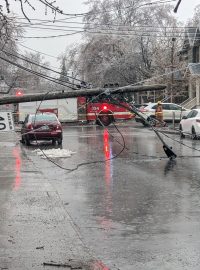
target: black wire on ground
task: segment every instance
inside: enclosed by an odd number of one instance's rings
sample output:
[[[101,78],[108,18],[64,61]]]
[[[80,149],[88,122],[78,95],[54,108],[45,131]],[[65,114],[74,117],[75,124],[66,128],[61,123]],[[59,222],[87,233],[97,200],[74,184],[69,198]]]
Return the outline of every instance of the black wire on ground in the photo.
[[[116,158],[126,149],[125,140],[123,135],[114,123],[113,124],[114,126],[118,132],[121,136],[123,143],[122,145],[118,140],[116,141],[123,146],[122,147],[122,149],[117,154],[112,157],[108,159],[103,160],[99,160],[95,161],[87,162],[80,163],[75,167],[71,169],[70,168],[66,168],[60,165],[53,160],[48,157],[43,150],[43,149],[40,148],[40,145],[39,145],[35,134],[36,143],[38,147],[43,154],[49,162],[53,163],[55,165],[61,169],[66,170],[64,171],[72,172],[76,170],[78,170],[79,167],[88,165],[100,163],[104,163],[108,161],[112,160]],[[48,92],[47,92],[41,101],[38,107],[37,108],[35,115],[35,119],[36,119],[36,115],[39,110],[41,105],[45,98],[51,91],[50,91]],[[103,125],[104,129],[105,127],[102,122],[100,123]],[[109,134],[111,133],[108,130]],[[102,94],[101,92],[100,96]],[[101,121],[100,118],[99,120]],[[112,137],[114,137],[113,135]]]
[[[74,171],[78,170],[79,167],[89,165],[101,163],[105,163],[111,160],[115,159],[124,151],[125,147],[125,141],[123,136],[119,129],[114,125],[117,131],[118,131],[122,138],[123,144],[123,146],[121,150],[115,155],[108,159],[103,160],[99,160],[87,162],[80,163],[75,167],[71,169],[72,168],[68,168],[64,167],[57,163],[53,160],[51,159],[42,151],[47,160],[55,165],[61,169],[62,169],[69,172],[69,173]]]
[[[158,130],[158,132],[162,134],[166,137],[172,140],[173,141],[178,142],[176,143],[180,143],[179,144],[191,149],[192,150],[194,150],[200,152],[200,149],[198,149],[194,147],[192,147],[184,143],[179,140],[177,140],[171,137],[164,132],[165,131]]]
[[[183,143],[183,142],[180,141],[173,138],[168,135],[163,131],[155,128],[152,124],[148,122],[148,124],[155,133],[156,130],[156,136],[158,132],[159,133],[163,134],[166,137],[186,147],[196,151],[200,152],[200,149],[195,148]],[[126,106],[119,103],[115,100],[114,99],[114,103],[110,102],[110,103],[115,104],[117,103],[117,105],[122,107],[125,108],[131,112],[137,113],[136,114],[140,117],[142,116],[136,111],[138,111],[136,107],[135,106],[134,111],[129,108]],[[185,157],[197,157],[195,156],[178,156],[182,158]],[[192,135],[191,133],[187,133],[188,135]],[[145,119],[142,117],[143,120],[147,120]],[[136,153],[134,154],[140,154],[138,153],[134,152]],[[142,112],[141,114],[143,114]],[[146,156],[145,154],[144,156]]]
[[[177,157],[175,153],[172,151],[172,147],[169,147],[160,135],[157,129],[150,123],[149,122],[145,117],[144,118],[133,104],[130,104],[130,106],[127,106],[120,103],[110,95],[109,97],[110,101],[109,103],[114,104],[120,106],[137,115],[144,120],[145,123],[147,123],[147,125],[151,127],[151,128],[155,133],[159,139],[162,143],[163,145],[163,149],[169,159],[175,159]]]
[[[101,115],[97,115],[95,111],[96,121],[100,121],[99,122],[104,128],[105,129],[107,130],[109,134],[113,139],[114,140],[120,145],[123,147],[124,147],[124,146],[121,142],[116,139],[115,136],[112,135],[108,128],[107,129],[101,120],[99,116]],[[115,125],[113,121],[112,123],[115,127],[117,130],[118,130],[116,125]],[[124,149],[129,150],[126,146],[125,147],[126,148]],[[122,133],[121,134],[123,137]],[[120,131],[119,132],[120,134]],[[125,141],[124,142],[125,144]]]

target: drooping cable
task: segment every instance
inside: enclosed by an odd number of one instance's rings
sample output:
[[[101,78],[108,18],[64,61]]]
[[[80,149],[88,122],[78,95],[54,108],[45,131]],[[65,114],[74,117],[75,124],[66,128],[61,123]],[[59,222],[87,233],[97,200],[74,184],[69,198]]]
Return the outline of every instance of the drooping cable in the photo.
[[[68,84],[73,84],[59,79],[54,78],[50,76],[37,72],[30,69],[26,68],[23,66],[12,61],[1,56],[0,55],[0,59],[4,60],[4,61],[9,63],[19,68],[24,70],[37,76],[43,78],[47,80],[63,86],[66,87],[67,87],[73,90],[75,90],[77,89],[73,87]]]

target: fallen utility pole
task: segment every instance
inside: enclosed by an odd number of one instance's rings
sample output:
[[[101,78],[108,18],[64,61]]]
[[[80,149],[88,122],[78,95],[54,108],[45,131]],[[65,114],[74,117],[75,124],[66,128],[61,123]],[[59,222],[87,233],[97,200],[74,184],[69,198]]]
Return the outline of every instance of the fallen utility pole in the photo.
[[[120,103],[114,99],[111,99],[110,103],[113,104],[120,106],[137,115],[144,120],[144,121],[147,125],[151,127],[151,128],[155,133],[160,141],[162,142],[163,146],[163,148],[168,158],[171,160],[175,159],[178,156],[173,152],[172,147],[170,147],[168,146],[160,135],[158,130],[146,119],[149,117],[147,117],[140,112],[132,103],[130,107]]]
[[[56,99],[60,99],[77,97],[90,96],[94,96],[102,94],[106,94],[127,93],[132,93],[150,91],[155,91],[164,90],[166,87],[166,85],[153,85],[133,86],[129,85],[129,86],[114,88],[99,88],[93,89],[77,90],[62,92],[54,92],[50,91],[46,93],[42,94],[29,94],[21,96],[8,96],[0,98],[0,105],[9,104],[23,103],[25,102],[40,101]]]

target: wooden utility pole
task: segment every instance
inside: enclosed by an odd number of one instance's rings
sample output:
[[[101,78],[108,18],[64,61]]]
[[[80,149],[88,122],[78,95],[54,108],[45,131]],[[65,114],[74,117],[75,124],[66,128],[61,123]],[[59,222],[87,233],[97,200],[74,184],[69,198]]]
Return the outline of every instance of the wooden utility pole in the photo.
[[[151,85],[137,86],[133,86],[129,85],[129,86],[114,88],[99,88],[93,89],[77,90],[62,92],[51,92],[51,91],[44,94],[29,94],[21,96],[9,96],[0,98],[0,105],[9,104],[23,103],[25,102],[40,101],[56,99],[72,98],[74,97],[93,96],[102,95],[100,94],[110,95],[118,93],[132,93],[146,91],[157,91],[162,90],[166,88],[166,85]]]

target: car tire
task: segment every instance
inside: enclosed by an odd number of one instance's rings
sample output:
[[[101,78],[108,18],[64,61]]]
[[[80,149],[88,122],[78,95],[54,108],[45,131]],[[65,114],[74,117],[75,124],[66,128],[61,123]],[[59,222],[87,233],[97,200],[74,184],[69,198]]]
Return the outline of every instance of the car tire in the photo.
[[[25,140],[25,144],[26,146],[30,146],[30,141],[28,137],[26,135]]]
[[[62,145],[62,138],[59,138],[57,141],[58,145]]]
[[[192,140],[196,140],[197,138],[196,132],[194,127],[193,126],[191,132],[192,136],[191,134]]]
[[[23,134],[21,138],[21,143],[24,144],[25,144],[25,140]]]
[[[180,137],[181,139],[185,138],[185,134],[184,136],[182,129],[182,126],[180,124],[179,129],[180,133]]]
[[[147,118],[150,125],[152,126],[156,126],[156,119],[154,115],[152,115]]]
[[[98,115],[98,117],[96,123],[101,126],[109,126],[113,121],[113,117],[111,115],[107,114],[101,115],[102,114]]]
[[[52,145],[55,145],[56,144],[56,140],[54,139],[52,139]]]
[[[142,121],[142,123],[144,127],[149,127],[147,126],[151,125],[146,123],[148,122]]]

